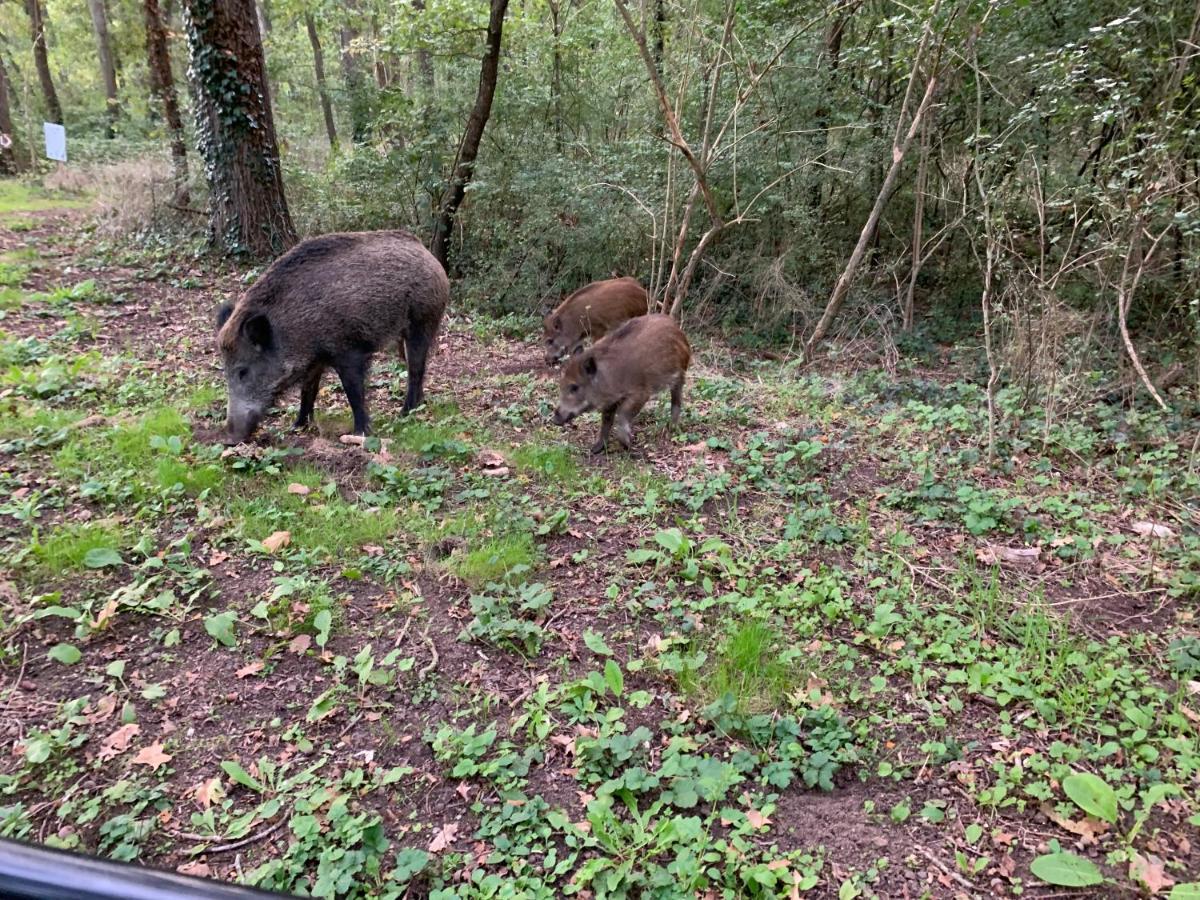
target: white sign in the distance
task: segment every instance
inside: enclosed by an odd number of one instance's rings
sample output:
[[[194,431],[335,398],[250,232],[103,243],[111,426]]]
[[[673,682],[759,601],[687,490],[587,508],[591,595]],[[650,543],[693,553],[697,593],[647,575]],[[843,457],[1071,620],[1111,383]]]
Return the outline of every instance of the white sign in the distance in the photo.
[[[60,124],[45,122],[44,129],[46,158],[62,162],[67,162],[66,134],[64,126]]]

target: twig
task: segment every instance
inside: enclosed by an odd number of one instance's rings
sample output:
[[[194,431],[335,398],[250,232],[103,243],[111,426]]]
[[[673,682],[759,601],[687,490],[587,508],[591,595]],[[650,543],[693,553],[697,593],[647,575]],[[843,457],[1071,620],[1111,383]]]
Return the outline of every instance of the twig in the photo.
[[[550,616],[542,625],[543,630],[548,631],[553,623],[570,609],[570,606],[564,605],[557,611]]]
[[[927,850],[923,848],[919,848],[920,852],[937,868],[945,875],[974,893],[977,889],[976,886],[961,875],[950,870]]]
[[[1075,598],[1070,598],[1051,602],[1045,605],[1052,607],[1062,606],[1093,602],[1116,597],[1129,598],[1158,593],[1165,591],[1166,587],[1157,587],[1144,590],[1128,592],[1120,591],[1099,595]]]
[[[339,734],[337,740],[339,741],[346,736],[346,735],[358,722],[362,717],[362,713],[355,715]]]
[[[419,679],[423,680],[438,667],[439,657],[435,643],[429,636],[429,632],[430,624],[427,625],[421,636],[428,646],[431,654],[431,661],[418,672]]]
[[[287,822],[287,818],[282,818],[279,822],[257,834],[226,844],[216,846],[208,849],[204,853],[211,854],[228,852],[267,839],[282,828]]]
[[[397,647],[401,646],[407,634],[409,628],[413,620],[414,616],[410,615],[406,620],[397,638],[394,646]]]
[[[27,660],[27,643],[22,643],[22,659],[19,671],[11,689],[10,690],[2,713],[0,713],[0,718],[6,716],[12,704],[12,699],[19,690],[21,682],[24,676]]]

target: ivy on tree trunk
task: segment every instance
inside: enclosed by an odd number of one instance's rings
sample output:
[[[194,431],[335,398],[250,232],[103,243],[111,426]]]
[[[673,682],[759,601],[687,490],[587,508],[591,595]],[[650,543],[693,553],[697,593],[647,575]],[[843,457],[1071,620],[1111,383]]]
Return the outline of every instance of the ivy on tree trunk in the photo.
[[[210,188],[210,241],[225,252],[263,257],[277,255],[295,243],[297,239],[286,202],[263,53],[254,0],[184,0],[184,23],[189,42],[190,62],[188,71],[195,100],[198,146]]]

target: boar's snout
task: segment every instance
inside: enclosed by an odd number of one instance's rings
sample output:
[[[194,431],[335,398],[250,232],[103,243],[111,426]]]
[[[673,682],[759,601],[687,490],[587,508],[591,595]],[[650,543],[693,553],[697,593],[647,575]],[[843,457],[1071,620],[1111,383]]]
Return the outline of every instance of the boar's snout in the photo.
[[[250,405],[231,402],[227,410],[226,433],[223,441],[228,445],[234,445],[247,441],[252,435],[263,417],[263,411]]]
[[[561,407],[557,407],[553,414],[553,421],[555,425],[564,426],[576,417],[579,413],[566,411]]]

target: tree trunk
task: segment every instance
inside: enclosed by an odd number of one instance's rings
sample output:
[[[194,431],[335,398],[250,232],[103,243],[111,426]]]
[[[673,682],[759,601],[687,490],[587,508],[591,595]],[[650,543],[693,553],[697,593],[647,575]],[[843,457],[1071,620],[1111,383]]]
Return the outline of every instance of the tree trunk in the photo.
[[[874,204],[853,251],[835,285],[823,314],[806,345],[806,357],[811,359],[817,345],[824,339],[844,300],[876,231],[884,208],[894,189],[901,167],[914,138],[931,104],[938,81],[938,75],[934,74],[929,77],[924,96],[914,115],[902,142],[893,144],[892,159]]]
[[[477,154],[490,113],[496,87],[504,17],[509,0],[491,0],[489,22],[487,28],[487,47],[482,61],[477,96],[464,133],[450,183],[445,193],[438,218],[435,224],[431,251],[448,272],[449,241],[456,213],[465,195],[466,187],[472,175]]]
[[[560,44],[562,33],[561,9],[557,0],[549,0],[549,6],[551,17],[553,41],[552,56],[551,89],[551,110],[556,152],[561,154],[563,149],[563,124],[561,102],[561,79],[562,57]]]
[[[109,139],[115,138],[115,129],[119,111],[117,91],[116,71],[108,33],[107,16],[105,0],[87,0],[96,38],[99,62],[106,100],[106,115],[107,121],[106,134]]]
[[[353,42],[359,38],[361,33],[357,27],[345,26],[339,30],[341,68],[349,103],[351,138],[354,143],[360,143],[366,140],[370,131],[370,105],[365,93],[365,80],[360,60],[354,54],[352,48]],[[349,0],[344,5],[345,12],[357,16],[358,8],[357,0]]]
[[[17,169],[13,143],[15,136],[9,102],[10,89],[7,71],[2,56],[0,56],[0,175],[11,175],[16,173]]]
[[[46,46],[44,16],[41,5],[41,0],[25,0],[26,10],[30,20],[34,59],[45,104],[47,120],[53,123],[63,124],[62,108],[56,92],[49,65]]]
[[[184,22],[189,41],[190,59],[189,72],[195,100],[198,144],[210,186],[210,241],[226,253],[247,253],[261,258],[278,254],[290,247],[297,239],[285,198],[281,168],[254,0],[184,0]]]
[[[665,41],[666,21],[665,0],[654,0],[653,58],[656,72],[662,78],[665,53]]]
[[[147,46],[147,59],[151,95],[161,103],[170,141],[175,192],[174,203],[179,206],[186,206],[189,200],[187,183],[188,171],[184,130],[170,61],[168,39],[165,22],[166,18],[157,0],[144,0],[143,7]]]
[[[416,52],[417,61],[422,83],[428,93],[427,106],[431,105],[435,84],[435,76],[431,53],[424,46],[420,46]],[[427,6],[425,0],[412,0],[412,9],[423,13]]]
[[[316,82],[327,134],[331,150],[336,151],[338,147],[338,139],[328,90],[325,76],[323,54],[316,27],[312,14],[306,11],[305,16],[306,27],[313,53]]]

